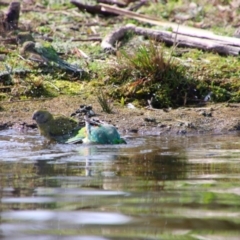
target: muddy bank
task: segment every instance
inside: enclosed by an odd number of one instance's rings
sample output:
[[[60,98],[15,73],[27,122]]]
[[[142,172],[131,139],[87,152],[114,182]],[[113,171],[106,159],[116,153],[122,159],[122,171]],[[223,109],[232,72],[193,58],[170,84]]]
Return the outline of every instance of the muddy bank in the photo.
[[[228,103],[214,104],[210,103],[201,107],[183,107],[176,109],[163,109],[151,110],[143,108],[141,109],[136,108],[132,109],[115,104],[113,107],[113,113],[109,114],[102,112],[100,105],[94,97],[90,99],[85,100],[77,96],[62,96],[56,98],[32,101],[4,102],[1,103],[0,119],[0,130],[6,129],[10,127],[21,129],[24,128],[36,129],[36,125],[31,118],[33,111],[37,109],[46,109],[55,114],[62,114],[68,116],[76,110],[82,104],[91,104],[98,118],[116,125],[122,134],[128,134],[135,133],[147,135],[164,135],[168,134],[172,135],[181,134],[188,134],[192,135],[197,134],[224,134],[236,131],[240,131],[240,104],[226,104]]]

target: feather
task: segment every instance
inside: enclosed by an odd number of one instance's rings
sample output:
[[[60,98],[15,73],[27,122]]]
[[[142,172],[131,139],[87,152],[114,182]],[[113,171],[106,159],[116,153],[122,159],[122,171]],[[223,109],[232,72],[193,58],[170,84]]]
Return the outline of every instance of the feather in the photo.
[[[86,115],[85,118],[86,137],[82,139],[83,143],[87,143],[106,144],[118,144],[125,143],[126,145],[126,141],[120,137],[120,135],[116,128],[112,125],[108,124],[99,124],[99,126],[91,126],[91,122],[89,118]]]

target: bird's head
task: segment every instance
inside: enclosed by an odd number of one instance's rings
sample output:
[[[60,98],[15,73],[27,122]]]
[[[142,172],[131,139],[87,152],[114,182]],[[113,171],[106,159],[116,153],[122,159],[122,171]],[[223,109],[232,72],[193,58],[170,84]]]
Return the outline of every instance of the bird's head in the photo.
[[[28,41],[24,42],[24,43],[21,49],[20,53],[23,55],[27,53],[28,52],[35,52],[35,43],[32,41]]]
[[[33,114],[32,119],[35,120],[37,124],[42,124],[46,123],[51,120],[53,119],[53,115],[49,112],[45,110],[36,110]]]
[[[34,39],[32,35],[28,32],[22,32],[18,33],[18,34],[16,38],[16,42],[17,40],[18,45],[22,46],[25,42],[29,41],[30,42],[34,42]]]

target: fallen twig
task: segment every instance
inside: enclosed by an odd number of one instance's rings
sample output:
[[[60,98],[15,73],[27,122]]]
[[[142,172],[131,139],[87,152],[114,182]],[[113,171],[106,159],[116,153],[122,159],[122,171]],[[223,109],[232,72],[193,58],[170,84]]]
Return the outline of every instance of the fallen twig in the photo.
[[[101,42],[102,40],[102,38],[100,37],[90,37],[86,38],[75,38],[70,41],[76,42],[78,41],[85,42],[92,41],[95,42],[93,41],[97,42]],[[66,40],[68,40],[67,37]]]
[[[84,4],[81,2],[77,0],[71,0],[71,3],[77,7],[81,11],[87,12],[93,14],[101,14],[107,16],[117,16],[117,14],[109,12],[103,11],[101,6],[100,4],[98,5],[90,5]]]
[[[119,7],[127,7],[128,3],[122,2],[124,1],[112,0],[97,0],[98,3],[102,3],[106,4],[117,5]]]
[[[214,34],[210,32],[206,31],[207,33],[211,33],[204,37],[204,35],[200,34],[201,37],[198,37],[196,33],[192,34],[192,29],[188,35],[179,28],[177,33],[172,32],[163,30],[155,30],[147,28],[139,27],[132,24],[130,24],[115,30],[104,38],[101,45],[103,49],[108,49],[115,50],[114,43],[125,35],[129,31],[136,33],[136,34],[145,36],[153,39],[157,41],[163,41],[171,45],[176,45],[182,47],[190,47],[197,48],[202,50],[211,51],[226,55],[231,55],[238,56],[240,53],[240,42],[238,38],[222,37]],[[192,37],[191,35],[196,35]],[[197,29],[194,30],[197,31]]]
[[[134,25],[128,25],[119,28],[115,30],[108,35],[102,40],[101,47],[105,50],[110,50],[115,51],[116,49],[114,47],[115,42],[123,37],[126,33],[126,32],[130,31],[134,31]]]

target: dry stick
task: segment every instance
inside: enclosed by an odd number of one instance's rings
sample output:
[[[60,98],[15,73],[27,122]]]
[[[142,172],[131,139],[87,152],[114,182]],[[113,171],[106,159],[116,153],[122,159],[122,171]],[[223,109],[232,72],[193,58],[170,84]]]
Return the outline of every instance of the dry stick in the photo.
[[[86,39],[80,38],[75,38],[71,40],[74,42],[79,41],[83,42],[94,41],[101,42],[102,40],[102,38],[100,37],[91,37],[87,38],[84,38]],[[66,39],[67,41],[67,38]]]
[[[142,22],[148,23],[165,27],[178,28],[178,24],[167,22],[160,21],[158,18],[153,17],[132,12],[128,10],[119,8],[105,4],[98,4],[102,7],[102,11],[104,11],[114,13],[120,15],[121,15],[138,20]],[[189,27],[183,26],[185,29],[192,30],[196,30],[196,28]],[[209,33],[214,34],[205,30],[199,29],[201,31],[205,33]]]
[[[71,0],[70,2],[77,7],[81,11],[87,12],[93,14],[102,14],[106,16],[116,16],[116,14],[109,12],[111,13],[103,11],[102,10],[100,4],[95,5],[91,5],[85,4],[78,0]]]
[[[119,7],[126,7],[128,4],[122,1],[110,0],[98,0],[97,3],[110,4],[112,4],[113,6],[113,4],[118,6]]]
[[[235,55],[235,56],[239,55],[240,49],[240,41],[238,40],[239,42],[238,47],[230,44],[225,44],[225,42],[216,41],[216,40],[198,38],[189,36],[186,36],[180,33],[180,30],[177,36],[177,40],[178,46],[185,47],[192,47],[204,50],[217,52],[223,54],[231,55]],[[155,30],[142,28],[140,27],[135,27],[134,30],[135,33],[150,37],[156,38],[156,40],[168,42],[167,43],[173,44],[174,40],[174,38],[173,33],[166,31]]]
[[[173,46],[173,47],[171,51],[170,56],[171,56],[172,56],[173,52],[174,52],[178,45],[177,40],[177,36],[179,28],[179,24],[177,30],[177,31],[175,35]],[[168,61],[168,66],[170,63],[171,59],[172,58],[170,57]]]
[[[209,31],[192,27],[184,26],[177,24],[174,23],[161,21],[157,18],[151,16],[145,15],[140,14],[129,11],[128,10],[115,7],[104,4],[98,4],[102,7],[102,11],[111,12],[116,14],[125,16],[143,22],[168,28],[172,28],[173,33],[174,32],[178,32],[184,35],[184,34],[190,36],[198,37],[216,39],[214,40],[219,40],[219,37],[222,39],[223,38],[227,40],[225,41],[229,41],[233,38],[227,37],[226,37],[218,36],[213,33]],[[240,44],[239,39],[235,38],[234,44],[237,39],[238,41],[238,45]]]
[[[137,27],[132,24],[120,28],[114,31],[110,34],[105,37],[102,42],[101,47],[105,49],[110,49],[115,50],[113,46],[116,41],[120,38],[124,36],[127,31],[131,31],[137,34],[152,38],[158,41],[163,41],[167,43],[172,45],[177,42],[177,45],[181,47],[188,47],[197,48],[202,50],[213,51],[221,54],[238,56],[240,52],[240,42],[238,46],[234,46],[230,44],[225,44],[225,42],[216,41],[216,40],[198,38],[184,35],[179,32],[177,36],[173,33],[168,31],[148,29],[148,28]],[[178,40],[173,40],[176,38]]]
[[[133,25],[128,25],[119,28],[115,30],[104,38],[102,41],[101,46],[104,50],[111,50],[115,51],[116,50],[113,46],[116,41],[124,36],[126,32],[130,31],[134,31],[135,26]]]
[[[173,32],[149,29],[131,26],[132,27],[123,27],[115,31],[112,36],[108,35],[104,40],[102,44],[102,48],[109,44],[108,48],[113,48],[113,41],[117,39],[118,36],[122,37],[125,33],[125,32],[130,30],[138,34],[154,38],[157,40],[164,41],[170,44],[174,44],[173,33],[178,33],[177,34],[177,42],[179,46],[194,47],[200,49],[214,51],[223,54],[235,55],[239,55],[240,51],[240,42],[238,38],[219,36],[209,31],[204,30],[191,27],[184,26],[180,26],[177,24],[166,22],[160,21],[156,18],[135,13],[131,12],[127,10],[114,7],[104,4],[100,4],[103,11],[112,12],[118,14],[141,21],[156,25],[167,27],[171,27],[173,30]]]

